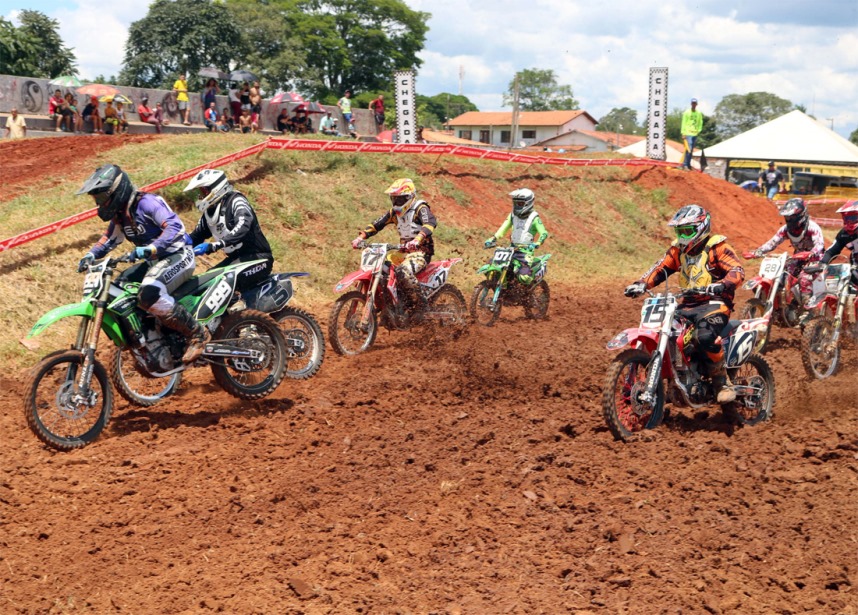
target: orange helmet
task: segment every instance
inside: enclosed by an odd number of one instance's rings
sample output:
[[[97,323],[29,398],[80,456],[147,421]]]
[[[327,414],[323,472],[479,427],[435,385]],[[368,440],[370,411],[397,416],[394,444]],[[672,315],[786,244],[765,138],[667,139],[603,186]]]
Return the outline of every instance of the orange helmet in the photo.
[[[416,188],[413,181],[409,178],[401,178],[392,183],[385,192],[390,196],[392,209],[397,216],[409,210],[416,198]]]

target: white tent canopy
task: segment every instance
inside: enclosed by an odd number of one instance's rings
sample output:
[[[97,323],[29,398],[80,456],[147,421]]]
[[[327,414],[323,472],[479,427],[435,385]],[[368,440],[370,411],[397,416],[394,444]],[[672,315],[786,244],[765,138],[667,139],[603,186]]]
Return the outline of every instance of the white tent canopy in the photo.
[[[816,162],[833,164],[858,165],[858,146],[857,146],[799,110],[795,110],[775,119],[708,148],[705,151],[707,158],[733,159],[772,160],[780,162]]]
[[[641,158],[647,157],[647,146],[646,139],[642,139],[637,142],[617,150],[617,153],[628,154]],[[665,146],[666,161],[673,163],[681,163],[684,158],[684,152],[677,150],[668,143]],[[707,158],[710,156],[707,150]],[[692,161],[694,166],[698,165]]]

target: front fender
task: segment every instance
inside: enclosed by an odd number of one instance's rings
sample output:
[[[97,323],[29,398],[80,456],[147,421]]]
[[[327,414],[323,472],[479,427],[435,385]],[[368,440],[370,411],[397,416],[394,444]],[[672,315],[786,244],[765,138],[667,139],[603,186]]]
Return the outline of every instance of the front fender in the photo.
[[[371,272],[359,270],[348,274],[337,283],[334,288],[335,292],[342,292],[358,281],[370,280],[373,274]]]
[[[637,327],[627,329],[614,336],[608,343],[606,347],[610,350],[618,350],[627,346],[637,347],[642,346],[647,352],[651,352],[655,351],[658,345],[658,331],[654,330]]]
[[[78,303],[60,306],[51,310],[42,316],[32,328],[27,337],[33,337],[40,334],[49,326],[60,320],[71,317],[93,317],[95,310],[93,303],[89,301],[83,301]],[[105,312],[102,325],[102,329],[117,346],[125,345],[124,335],[119,324],[110,312]]]

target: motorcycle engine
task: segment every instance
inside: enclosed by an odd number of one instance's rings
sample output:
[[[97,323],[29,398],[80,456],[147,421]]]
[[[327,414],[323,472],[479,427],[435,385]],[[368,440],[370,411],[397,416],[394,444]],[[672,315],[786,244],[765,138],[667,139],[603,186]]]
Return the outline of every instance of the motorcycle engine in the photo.
[[[174,362],[172,352],[158,327],[146,331],[146,341],[145,345],[139,352],[143,359],[147,370],[151,373],[162,373],[170,370],[174,368]]]

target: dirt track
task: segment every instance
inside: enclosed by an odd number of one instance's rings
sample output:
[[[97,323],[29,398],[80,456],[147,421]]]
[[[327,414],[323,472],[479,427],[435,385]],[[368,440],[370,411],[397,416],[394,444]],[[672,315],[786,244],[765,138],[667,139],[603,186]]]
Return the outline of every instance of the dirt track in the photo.
[[[602,348],[614,332],[637,321],[638,303],[621,298],[616,288],[606,312],[604,297],[556,288],[549,321],[525,327],[514,309],[493,329],[475,329],[454,345],[422,350],[414,334],[381,334],[377,350],[348,361],[331,354],[319,375],[309,383],[285,383],[271,399],[245,406],[215,389],[200,369],[170,404],[142,411],[121,404],[108,432],[84,451],[58,455],[42,448],[25,426],[16,382],[5,382],[0,400],[0,424],[7,436],[0,479],[0,588],[3,612],[262,613],[701,613],[855,613],[858,536],[858,413],[855,408],[855,347],[846,352],[850,363],[829,383],[805,382],[794,336],[777,331],[770,358],[776,372],[778,401],[773,423],[732,432],[716,413],[710,418],[675,411],[649,442],[615,443],[600,418],[599,391],[610,353]]]

